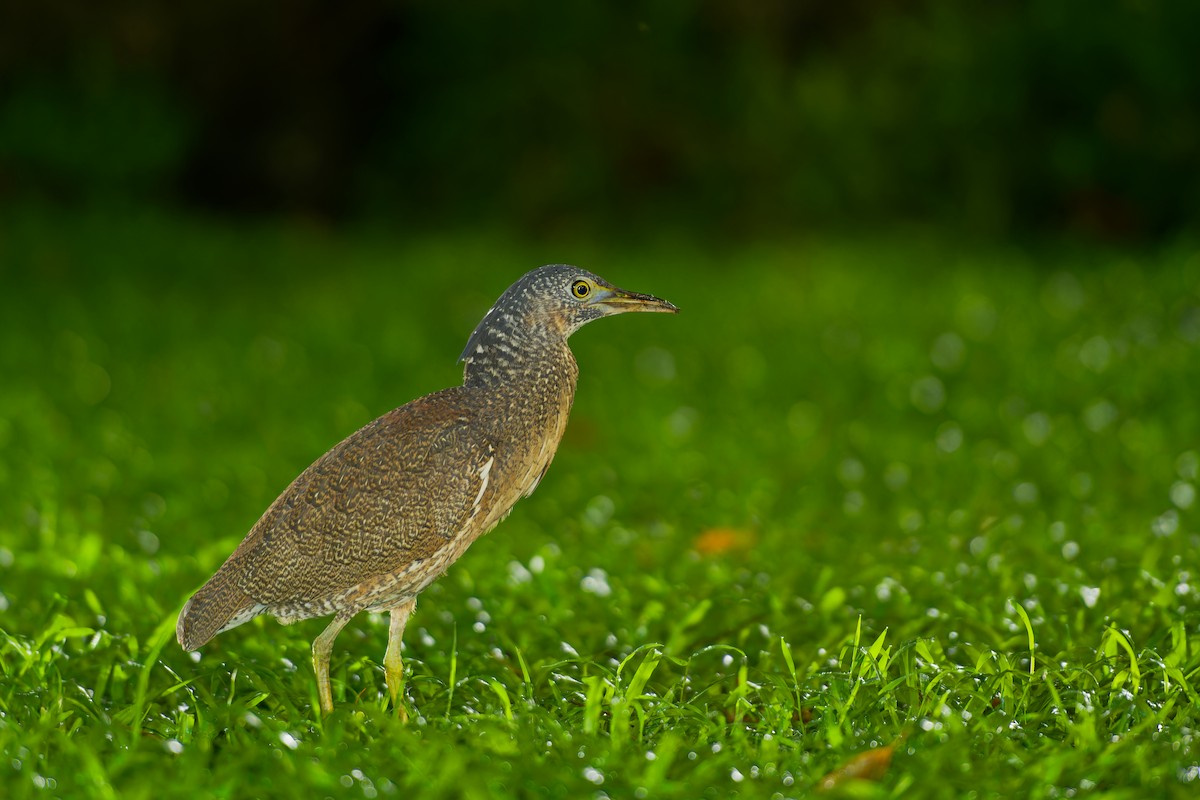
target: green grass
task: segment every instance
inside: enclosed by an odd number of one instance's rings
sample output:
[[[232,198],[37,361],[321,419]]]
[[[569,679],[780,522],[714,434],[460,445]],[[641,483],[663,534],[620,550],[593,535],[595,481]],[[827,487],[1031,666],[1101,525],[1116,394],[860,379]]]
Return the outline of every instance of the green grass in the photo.
[[[893,746],[891,765],[876,781],[840,785],[852,797],[1191,797],[1200,783],[1200,579],[1196,493],[1200,473],[1200,255],[1184,247],[1137,254],[1050,247],[1028,252],[901,241],[783,245],[711,253],[675,245],[536,248],[482,236],[407,242],[278,227],[242,229],[164,219],[56,217],[11,215],[0,235],[0,778],[8,796],[792,798],[810,794],[824,775],[870,749]],[[173,642],[174,615],[299,469],[372,416],[460,379],[456,358],[471,328],[498,293],[527,267],[572,259],[624,286],[674,300],[682,314],[601,320],[573,338],[582,376],[570,430],[542,487],[422,596],[406,638],[408,726],[384,708],[385,619],[362,616],[342,633],[333,654],[335,714],[320,720],[307,651],[323,620],[286,627],[261,619],[220,636],[193,658]]]

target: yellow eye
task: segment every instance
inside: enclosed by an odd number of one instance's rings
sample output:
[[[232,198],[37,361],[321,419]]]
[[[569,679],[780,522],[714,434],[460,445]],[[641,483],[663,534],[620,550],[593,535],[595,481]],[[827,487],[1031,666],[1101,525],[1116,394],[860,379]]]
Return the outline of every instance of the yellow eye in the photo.
[[[572,284],[571,290],[573,295],[578,299],[583,299],[589,296],[591,292],[591,287],[585,280],[578,280]]]

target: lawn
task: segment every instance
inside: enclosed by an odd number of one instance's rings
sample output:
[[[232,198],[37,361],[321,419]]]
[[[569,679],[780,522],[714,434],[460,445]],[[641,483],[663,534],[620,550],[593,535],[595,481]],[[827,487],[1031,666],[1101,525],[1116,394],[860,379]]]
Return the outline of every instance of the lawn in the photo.
[[[1127,252],[1050,244],[1032,248],[962,245],[910,237],[789,242],[721,251],[669,239],[650,244],[528,245],[485,234],[409,239],[296,225],[241,226],[154,216],[12,214],[0,229],[0,779],[8,797],[315,797],[782,798],[812,795],[831,773],[832,793],[860,797],[1192,797],[1200,785],[1200,508],[1200,251],[1181,246]],[[321,720],[307,650],[325,622],[252,621],[189,655],[174,642],[175,614],[294,476],[338,440],[386,410],[461,379],[456,359],[471,329],[501,291],[527,268],[564,259],[678,304],[682,313],[601,320],[571,340],[582,372],[568,436],[541,487],[422,596],[405,638],[408,725],[387,708],[383,672],[387,619],[362,615],[339,636],[332,658],[335,713]]]

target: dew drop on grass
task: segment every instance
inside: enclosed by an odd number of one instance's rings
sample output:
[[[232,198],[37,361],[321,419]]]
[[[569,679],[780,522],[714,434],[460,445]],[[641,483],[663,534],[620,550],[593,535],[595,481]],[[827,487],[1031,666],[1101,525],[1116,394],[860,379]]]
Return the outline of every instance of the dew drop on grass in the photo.
[[[910,401],[920,411],[927,414],[932,414],[941,409],[945,402],[945,389],[941,380],[931,374],[919,378],[913,383],[910,389]]]
[[[611,595],[612,591],[611,587],[608,582],[607,574],[603,569],[597,568],[591,568],[588,573],[580,582],[582,591],[601,597],[607,597]]]
[[[1082,586],[1079,591],[1085,605],[1089,608],[1095,607],[1101,593],[1100,587],[1092,587]]]
[[[1117,419],[1118,412],[1114,404],[1102,398],[1094,401],[1085,408],[1083,414],[1084,423],[1088,429],[1094,432],[1100,432],[1106,429]]]
[[[299,739],[290,732],[284,731],[279,734],[279,741],[289,749],[294,750],[298,748],[299,744]]]
[[[1103,373],[1110,365],[1112,352],[1112,346],[1105,337],[1097,335],[1084,342],[1079,351],[1079,361],[1090,370],[1097,373]]]
[[[583,777],[587,780],[595,785],[601,785],[604,781],[604,774],[594,767],[588,766],[583,769]]]
[[[1036,446],[1040,446],[1046,442],[1051,435],[1052,427],[1049,416],[1043,412],[1035,412],[1026,416],[1022,424],[1023,433],[1030,443]]]
[[[847,487],[856,485],[862,481],[865,476],[865,468],[860,460],[853,458],[845,458],[839,464],[837,470],[837,474],[840,481]]]
[[[532,578],[532,573],[519,561],[513,560],[508,563],[509,582],[515,585],[531,582]]]
[[[159,537],[151,531],[145,530],[140,530],[136,533],[139,544],[143,551],[150,555],[154,555],[158,551],[160,546]]]
[[[1078,556],[1080,551],[1080,547],[1079,544],[1073,541],[1067,541],[1062,547],[1062,554],[1065,559],[1072,560]]]
[[[1176,469],[1179,476],[1185,480],[1194,480],[1200,476],[1200,455],[1195,451],[1186,451],[1179,456],[1176,461]]]
[[[1191,508],[1195,501],[1195,487],[1191,483],[1184,481],[1177,481],[1170,487],[1170,498],[1173,504],[1179,508],[1185,510]]]
[[[1093,489],[1094,483],[1092,476],[1087,473],[1082,472],[1074,474],[1069,483],[1070,490],[1075,497],[1079,499],[1083,499],[1089,497]]]
[[[1163,537],[1170,536],[1177,532],[1179,525],[1179,518],[1178,511],[1174,509],[1170,509],[1162,514],[1154,520],[1151,527],[1155,535]]]
[[[953,453],[960,449],[963,443],[964,437],[961,427],[957,423],[951,422],[945,422],[938,428],[935,439],[937,448],[942,452],[947,453]]]
[[[167,740],[164,744],[166,749],[171,753],[177,755],[183,752],[184,748],[183,744],[178,740],[173,738]]]
[[[732,768],[730,776],[732,781],[740,783],[744,780],[744,776],[742,772],[736,768]]]
[[[609,522],[615,509],[615,505],[612,499],[604,495],[600,495],[593,498],[587,505],[584,511],[584,521],[597,528],[602,527]]]
[[[933,345],[930,355],[931,362],[938,368],[948,372],[957,370],[963,363],[965,355],[965,344],[963,340],[956,332],[946,332],[937,337]]]
[[[1038,501],[1039,493],[1037,486],[1031,482],[1021,482],[1014,487],[1013,494],[1014,500],[1019,504],[1025,506],[1029,506],[1033,505]]]
[[[699,420],[699,412],[693,408],[684,406],[673,411],[667,419],[667,429],[671,436],[678,440],[684,440],[691,436]]]

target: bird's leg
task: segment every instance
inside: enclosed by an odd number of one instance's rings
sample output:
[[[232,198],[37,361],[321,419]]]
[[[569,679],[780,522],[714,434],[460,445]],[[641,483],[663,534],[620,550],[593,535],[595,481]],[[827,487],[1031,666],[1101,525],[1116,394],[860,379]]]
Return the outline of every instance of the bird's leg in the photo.
[[[331,713],[333,708],[330,684],[329,671],[330,655],[334,641],[340,632],[356,612],[348,612],[344,611],[337,614],[326,629],[314,640],[312,647],[313,664],[317,680],[320,705],[323,714]]]
[[[392,705],[402,720],[407,720],[407,713],[401,701],[402,674],[401,642],[406,623],[415,606],[415,598],[390,609],[389,639],[384,659],[385,674]]]

